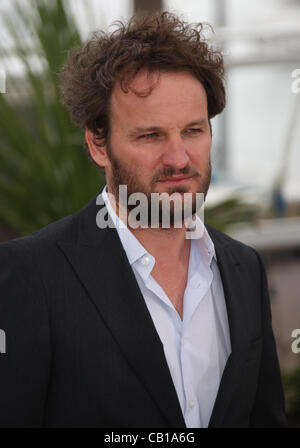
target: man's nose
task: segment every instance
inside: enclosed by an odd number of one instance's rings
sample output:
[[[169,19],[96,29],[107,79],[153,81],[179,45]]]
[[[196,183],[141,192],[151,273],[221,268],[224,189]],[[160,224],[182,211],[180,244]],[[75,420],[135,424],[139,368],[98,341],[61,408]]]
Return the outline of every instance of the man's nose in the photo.
[[[181,136],[175,136],[169,138],[165,144],[162,160],[163,165],[170,166],[177,170],[184,168],[188,164],[189,158],[186,149],[185,145]]]

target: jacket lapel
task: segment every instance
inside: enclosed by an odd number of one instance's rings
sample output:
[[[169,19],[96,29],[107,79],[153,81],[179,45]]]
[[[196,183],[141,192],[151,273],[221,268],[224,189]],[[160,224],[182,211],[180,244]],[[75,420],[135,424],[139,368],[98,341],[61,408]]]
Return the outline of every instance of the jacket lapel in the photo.
[[[110,221],[110,228],[100,230],[96,225],[96,215],[99,210],[96,206],[96,202],[94,198],[87,206],[75,215],[74,220],[73,231],[59,241],[58,245],[68,259],[97,309],[101,318],[119,345],[120,349],[150,395],[168,424],[173,428],[186,427],[176,392],[165,357],[162,345],[117,233]],[[214,243],[225,296],[230,332],[231,346],[232,350],[225,367],[208,427],[221,426],[240,378],[240,367],[245,357],[244,353],[248,343],[249,311],[247,301],[247,286],[245,286],[245,269],[235,256],[231,248],[214,230],[207,228]]]
[[[236,258],[231,244],[226,243],[215,233],[213,229],[207,228],[214,243],[219,269],[223,285],[229,324],[231,345],[232,350],[225,366],[217,396],[209,423],[209,427],[215,427],[222,426],[223,421],[226,416],[226,412],[234,395],[234,392],[241,379],[241,366],[246,357],[249,340],[249,333],[248,329],[250,328],[249,319],[250,313],[248,295],[250,286],[245,283],[247,278],[246,267]]]
[[[79,224],[72,234],[58,242],[59,247],[65,254],[97,309],[101,318],[110,331],[130,365],[154,401],[168,424],[172,427],[185,427],[185,424],[178,399],[164,354],[163,347],[156,330],[117,233],[114,228],[99,229],[96,225],[96,215],[99,210],[94,199],[79,214],[79,220],[75,220]]]

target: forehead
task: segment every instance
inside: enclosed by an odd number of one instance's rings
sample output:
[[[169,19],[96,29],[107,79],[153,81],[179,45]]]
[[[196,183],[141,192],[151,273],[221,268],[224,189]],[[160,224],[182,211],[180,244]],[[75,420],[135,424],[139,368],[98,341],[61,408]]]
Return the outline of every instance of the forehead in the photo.
[[[200,119],[199,118],[207,117],[207,103],[206,92],[199,80],[189,72],[165,72],[159,73],[157,72],[149,73],[145,70],[139,72],[132,80],[125,93],[118,82],[115,86],[112,93],[110,105],[110,116],[112,124],[115,125],[128,127],[132,124],[154,125],[155,124],[163,125],[172,122],[179,125],[186,120],[187,122]]]

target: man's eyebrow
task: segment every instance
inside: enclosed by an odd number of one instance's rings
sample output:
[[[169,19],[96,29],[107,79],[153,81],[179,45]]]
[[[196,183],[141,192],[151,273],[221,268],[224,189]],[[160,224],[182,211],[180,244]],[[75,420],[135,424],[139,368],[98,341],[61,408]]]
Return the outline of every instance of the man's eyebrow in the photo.
[[[196,126],[200,126],[204,125],[208,123],[208,120],[205,118],[201,118],[201,119],[191,122],[186,125],[186,127]]]
[[[161,127],[155,126],[151,126],[149,127],[137,127],[128,132],[128,136],[133,137],[137,135],[145,133],[161,131],[162,129]]]
[[[129,137],[134,137],[140,134],[162,131],[163,129],[162,127],[156,126],[150,126],[148,127],[137,127],[129,131],[128,134]],[[205,118],[201,118],[201,119],[194,121],[190,122],[183,127],[186,128],[193,126],[201,126],[207,123],[209,121]]]

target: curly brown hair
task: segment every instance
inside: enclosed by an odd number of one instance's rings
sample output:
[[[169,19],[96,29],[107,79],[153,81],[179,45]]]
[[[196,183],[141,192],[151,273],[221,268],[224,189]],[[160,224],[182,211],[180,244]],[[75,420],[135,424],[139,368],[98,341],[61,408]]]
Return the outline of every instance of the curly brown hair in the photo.
[[[94,33],[91,39],[82,46],[71,50],[66,64],[61,70],[61,89],[64,103],[69,110],[73,123],[80,127],[90,129],[100,145],[108,143],[109,133],[109,104],[112,91],[116,82],[120,82],[122,88],[125,92],[130,82],[140,69],[145,68],[150,72],[155,70],[161,71],[190,71],[202,84],[205,89],[207,97],[209,119],[222,112],[225,106],[224,71],[223,57],[220,51],[212,48],[208,44],[203,34],[205,23],[189,24],[171,12],[136,13],[127,23],[118,20],[112,25],[117,28],[110,33],[102,31]],[[90,158],[86,142],[85,147]]]

